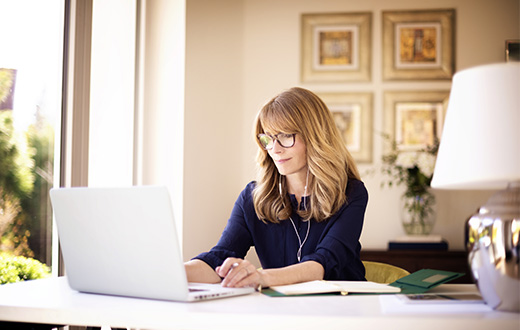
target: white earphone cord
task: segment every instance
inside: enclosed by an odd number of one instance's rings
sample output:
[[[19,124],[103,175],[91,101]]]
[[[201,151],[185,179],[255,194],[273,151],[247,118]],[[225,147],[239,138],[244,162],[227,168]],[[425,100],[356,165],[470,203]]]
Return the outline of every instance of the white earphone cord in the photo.
[[[308,224],[306,235],[303,241],[303,243],[294,222],[290,216],[289,218],[293,227],[298,239],[299,244],[299,248],[297,252],[297,259],[299,263],[301,259],[301,255],[303,246],[307,240],[309,235],[311,222],[310,219],[306,221]],[[304,189],[303,201],[305,210],[307,210],[306,199],[309,173],[309,169],[307,170],[306,183]],[[280,196],[282,196],[282,194],[281,175],[279,181],[279,188]]]
[[[306,221],[308,222],[308,226],[306,235],[303,242],[302,242],[298,232],[294,223],[294,222],[290,216],[289,218],[290,220],[297,236],[299,243],[299,248],[297,252],[297,258],[298,262],[300,262],[301,258],[302,249],[308,237],[310,230],[310,224],[311,224],[310,220]]]

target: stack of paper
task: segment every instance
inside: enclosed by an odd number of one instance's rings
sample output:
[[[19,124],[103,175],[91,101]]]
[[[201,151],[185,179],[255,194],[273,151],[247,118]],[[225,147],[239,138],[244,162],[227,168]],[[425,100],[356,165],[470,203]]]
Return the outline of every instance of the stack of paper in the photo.
[[[491,312],[493,309],[482,301],[448,300],[438,300],[434,301],[428,300],[412,301],[403,297],[405,295],[382,295],[379,297],[382,311],[385,314],[404,313],[406,314],[415,313],[480,313]]]
[[[448,242],[439,235],[411,235],[407,236],[403,236],[393,240],[388,243],[388,250],[415,250],[419,249],[424,250],[448,250]]]
[[[407,236],[402,236],[395,239],[393,241],[397,242],[418,243],[430,242],[434,242],[438,243],[443,241],[444,240],[442,236],[438,235],[405,235]]]

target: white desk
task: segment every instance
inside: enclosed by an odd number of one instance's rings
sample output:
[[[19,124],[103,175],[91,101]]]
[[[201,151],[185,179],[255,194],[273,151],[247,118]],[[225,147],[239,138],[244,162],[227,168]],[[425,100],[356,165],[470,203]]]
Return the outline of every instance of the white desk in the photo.
[[[269,297],[259,293],[245,296],[193,303],[182,303],[85,294],[71,290],[65,278],[53,278],[0,286],[0,320],[7,321],[56,324],[125,327],[140,329],[311,329],[420,329],[446,330],[451,329],[485,329],[516,330],[520,329],[520,314],[496,312],[483,305],[475,309],[465,310],[442,307],[419,311],[412,308],[395,309],[396,297],[374,295],[321,296],[305,297]],[[477,290],[473,285],[451,285],[447,284],[435,289],[440,292]]]

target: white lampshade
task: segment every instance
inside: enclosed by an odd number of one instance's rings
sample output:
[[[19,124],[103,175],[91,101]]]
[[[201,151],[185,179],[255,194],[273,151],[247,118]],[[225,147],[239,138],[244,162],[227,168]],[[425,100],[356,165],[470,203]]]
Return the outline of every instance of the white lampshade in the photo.
[[[461,71],[454,75],[452,87],[442,136],[431,186],[435,188],[452,189],[503,189],[511,182],[520,182],[520,62],[480,66]]]

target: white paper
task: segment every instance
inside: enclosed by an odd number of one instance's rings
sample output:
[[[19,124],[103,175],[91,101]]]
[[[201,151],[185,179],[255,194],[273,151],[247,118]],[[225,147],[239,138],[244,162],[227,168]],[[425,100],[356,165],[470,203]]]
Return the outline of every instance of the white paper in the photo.
[[[397,293],[401,292],[401,289],[397,287],[391,286],[390,285],[367,281],[330,281],[328,282],[340,287],[342,291],[346,291],[350,293]]]
[[[311,294],[323,293],[340,292],[340,288],[335,285],[330,283],[326,281],[317,280],[315,281],[305,282],[301,283],[281,286],[274,286],[270,288],[285,295]]]
[[[316,281],[312,281],[289,285],[271,287],[271,289],[286,295],[312,294],[325,293],[339,292],[343,294],[354,293],[396,293],[400,292],[400,288],[378,283],[366,281],[322,281],[318,280]]]
[[[444,304],[440,303],[435,304],[429,303],[422,304],[420,303],[407,303],[397,296],[400,295],[382,295],[379,297],[382,310],[383,313],[388,314],[413,313],[457,313],[479,313],[492,311],[492,308],[484,303],[476,303],[472,302],[468,303],[448,303]]]

